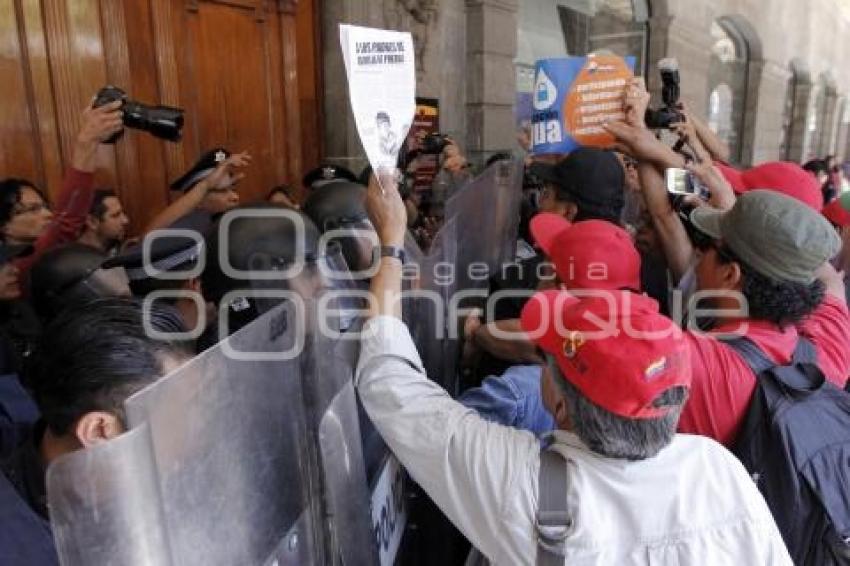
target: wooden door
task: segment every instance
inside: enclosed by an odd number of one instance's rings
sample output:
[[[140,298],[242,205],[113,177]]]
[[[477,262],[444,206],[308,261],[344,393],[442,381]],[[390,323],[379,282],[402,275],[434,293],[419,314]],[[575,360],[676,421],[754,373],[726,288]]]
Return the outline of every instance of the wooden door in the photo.
[[[79,121],[79,111],[103,84],[116,84],[142,103],[175,105],[185,109],[184,140],[176,145],[139,132],[129,132],[113,147],[101,151],[97,184],[117,188],[130,214],[134,230],[138,230],[168,202],[167,184],[181,175],[204,150],[221,144],[233,151],[249,150],[255,161],[240,189],[243,203],[262,198],[271,186],[283,182],[296,183],[305,170],[316,165],[321,155],[317,47],[317,15],[314,0],[2,0],[0,4],[0,122],[0,178],[15,175],[31,179],[52,194],[58,189]]]

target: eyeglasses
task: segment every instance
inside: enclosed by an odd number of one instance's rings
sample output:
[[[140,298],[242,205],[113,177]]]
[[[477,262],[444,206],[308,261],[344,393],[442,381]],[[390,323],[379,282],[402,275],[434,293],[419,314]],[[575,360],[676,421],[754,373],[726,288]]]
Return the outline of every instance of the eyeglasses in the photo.
[[[27,205],[19,205],[15,207],[14,212],[17,215],[21,215],[39,212],[43,210],[49,210],[50,208],[48,204],[44,202],[39,203],[35,203]]]

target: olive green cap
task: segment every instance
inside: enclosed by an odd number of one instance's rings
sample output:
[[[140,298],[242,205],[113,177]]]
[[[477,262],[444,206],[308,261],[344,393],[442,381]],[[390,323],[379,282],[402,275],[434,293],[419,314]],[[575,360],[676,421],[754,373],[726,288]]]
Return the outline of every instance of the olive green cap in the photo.
[[[769,190],[752,190],[740,196],[731,210],[725,211],[703,206],[693,210],[690,217],[693,224],[698,230],[715,239],[722,240],[741,261],[757,272],[773,280],[786,281],[808,284],[815,280],[815,271],[823,264],[837,254],[841,246],[841,241],[835,230],[825,218],[810,207],[791,197]]]

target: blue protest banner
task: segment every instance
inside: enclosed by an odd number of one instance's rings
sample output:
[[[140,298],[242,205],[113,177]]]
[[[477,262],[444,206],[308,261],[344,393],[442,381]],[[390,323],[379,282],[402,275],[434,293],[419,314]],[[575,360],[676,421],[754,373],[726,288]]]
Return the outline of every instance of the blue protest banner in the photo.
[[[534,88],[533,93],[532,134],[533,152],[538,154],[553,153],[567,153],[581,146],[608,147],[615,141],[601,126],[605,121],[624,119],[623,103],[625,90],[633,73],[635,57],[623,58],[611,55],[586,56],[539,60],[536,65]]]

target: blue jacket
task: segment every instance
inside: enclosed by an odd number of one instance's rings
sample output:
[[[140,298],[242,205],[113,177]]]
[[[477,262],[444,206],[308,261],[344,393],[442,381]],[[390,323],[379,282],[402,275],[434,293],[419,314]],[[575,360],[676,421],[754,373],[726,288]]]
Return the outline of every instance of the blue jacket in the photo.
[[[0,473],[0,564],[7,566],[49,566],[58,564],[52,533],[48,521],[36,513],[20,495],[13,485],[8,481],[4,474]]]
[[[24,439],[28,438],[34,424],[39,419],[39,412],[33,400],[19,382],[17,375],[10,374],[8,375],[0,375],[0,459],[4,459],[18,447]]]
[[[29,436],[4,460],[0,464],[0,564],[12,566],[23,565],[51,566],[59,564],[47,515],[44,470],[38,451],[36,441],[43,431],[43,425],[37,425]]]
[[[538,436],[554,430],[555,424],[553,418],[543,405],[541,390],[541,367],[537,365],[510,366],[501,376],[490,376],[484,379],[480,387],[469,389],[460,396],[459,401],[467,407],[474,409],[485,419],[515,428],[527,430]]]

